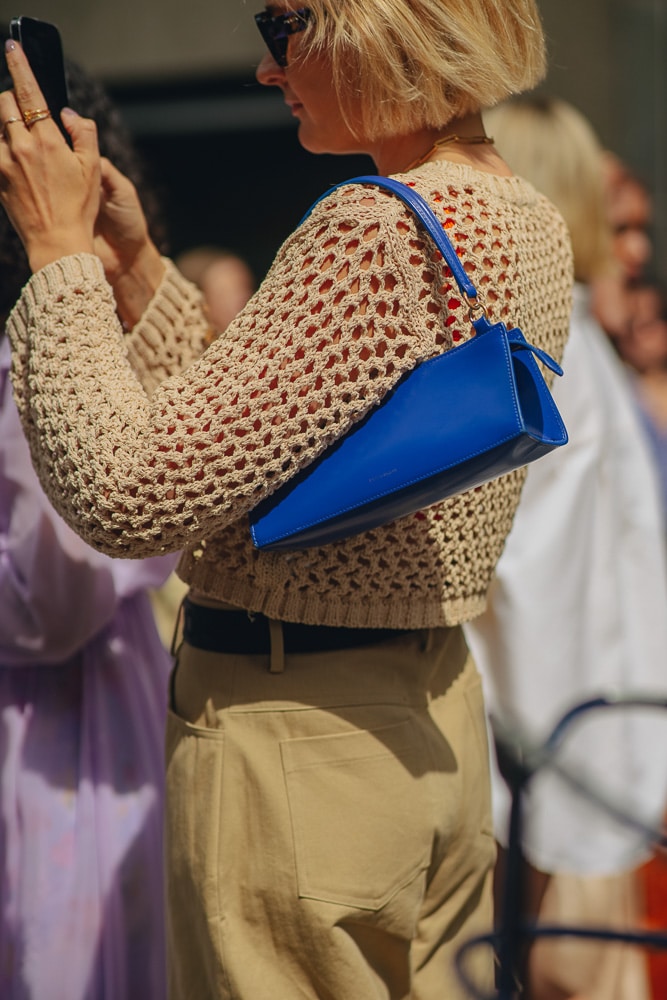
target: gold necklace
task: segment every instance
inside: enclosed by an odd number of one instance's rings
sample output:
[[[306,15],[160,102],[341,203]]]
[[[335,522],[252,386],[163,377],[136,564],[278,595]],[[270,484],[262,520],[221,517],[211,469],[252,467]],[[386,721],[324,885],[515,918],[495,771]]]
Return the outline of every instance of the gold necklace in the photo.
[[[485,135],[460,136],[456,134],[452,134],[442,137],[435,141],[428,151],[422,156],[413,161],[403,172],[407,172],[415,168],[424,164],[431,156],[435,152],[441,147],[455,143],[477,145],[494,145],[494,139]]]

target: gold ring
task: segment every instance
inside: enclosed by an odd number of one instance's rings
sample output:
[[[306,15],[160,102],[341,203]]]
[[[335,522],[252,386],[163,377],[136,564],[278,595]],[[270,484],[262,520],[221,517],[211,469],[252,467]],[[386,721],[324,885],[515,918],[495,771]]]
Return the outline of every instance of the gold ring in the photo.
[[[2,128],[2,137],[7,140],[7,127],[9,124],[21,122],[23,125],[23,119],[18,117],[11,117],[4,122]]]
[[[22,115],[25,126],[30,129],[37,121],[43,120],[51,117],[51,112],[46,108],[38,108],[36,109],[30,109],[22,112]]]

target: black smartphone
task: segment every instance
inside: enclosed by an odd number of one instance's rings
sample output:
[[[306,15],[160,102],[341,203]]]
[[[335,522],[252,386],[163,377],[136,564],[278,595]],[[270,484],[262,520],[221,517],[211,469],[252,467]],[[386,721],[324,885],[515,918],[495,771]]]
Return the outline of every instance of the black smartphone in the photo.
[[[69,138],[60,119],[60,110],[69,104],[62,45],[59,31],[56,26],[48,22],[25,16],[12,18],[10,25],[10,36],[20,43],[38,83],[54,120],[69,142]]]

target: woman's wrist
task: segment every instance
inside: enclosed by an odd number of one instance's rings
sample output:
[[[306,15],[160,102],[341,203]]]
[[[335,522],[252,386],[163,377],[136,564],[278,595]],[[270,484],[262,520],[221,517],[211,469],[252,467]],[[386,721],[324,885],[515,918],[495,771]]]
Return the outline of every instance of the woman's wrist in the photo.
[[[141,317],[152,299],[164,276],[165,270],[164,262],[159,252],[153,243],[148,241],[133,259],[131,267],[123,269],[108,277],[113,290],[119,317],[127,329],[131,329]]]
[[[49,234],[49,239],[42,240],[38,243],[28,248],[27,253],[30,269],[33,274],[50,264],[64,257],[81,253],[95,253],[93,242],[87,235],[70,232],[60,237],[54,234]]]

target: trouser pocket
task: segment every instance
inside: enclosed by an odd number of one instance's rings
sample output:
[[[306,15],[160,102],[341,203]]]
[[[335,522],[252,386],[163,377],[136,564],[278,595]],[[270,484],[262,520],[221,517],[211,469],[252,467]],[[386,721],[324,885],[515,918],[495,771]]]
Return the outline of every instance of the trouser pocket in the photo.
[[[432,837],[431,812],[420,783],[414,779],[422,765],[423,751],[418,727],[411,720],[367,732],[361,731],[283,741],[281,750],[291,818],[299,896],[375,911],[428,868]]]

